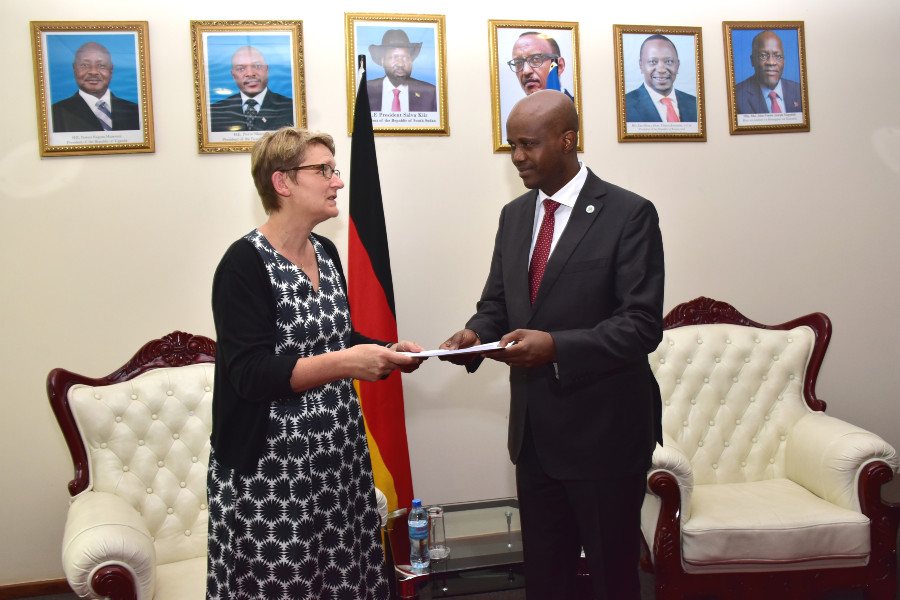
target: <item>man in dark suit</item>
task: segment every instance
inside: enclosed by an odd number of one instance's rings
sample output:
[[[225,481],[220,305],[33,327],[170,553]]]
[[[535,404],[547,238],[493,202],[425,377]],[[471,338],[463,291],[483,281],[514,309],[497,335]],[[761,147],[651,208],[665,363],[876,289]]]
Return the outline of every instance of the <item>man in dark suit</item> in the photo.
[[[395,29],[384,32],[381,46],[373,44],[369,46],[370,55],[375,62],[383,67],[385,73],[384,77],[373,79],[367,82],[370,107],[371,112],[408,112],[412,111],[437,112],[437,100],[436,87],[431,84],[411,77],[412,66],[422,47],[422,43],[411,43],[405,31]]]
[[[661,341],[664,274],[663,248],[656,210],[647,199],[599,179],[576,158],[578,120],[574,104],[562,93],[543,89],[517,102],[506,123],[512,161],[529,191],[502,208],[489,274],[474,316],[440,347],[453,350],[499,339],[502,349],[482,356],[510,364],[509,454],[515,465],[524,549],[528,600],[572,599],[580,550],[584,549],[595,599],[636,600],[641,596],[638,576],[640,513],[652,451],[662,438],[660,395],[647,356]],[[458,355],[448,358],[474,372],[482,360]]]
[[[656,34],[650,36],[641,44],[639,66],[644,78],[644,84],[625,95],[627,122],[697,122],[697,100],[695,96],[676,90],[674,86],[680,64],[675,46],[666,36]]]
[[[138,105],[113,95],[108,89],[113,73],[113,64],[109,51],[98,42],[86,42],[76,51],[73,63],[73,75],[79,89],[73,96],[51,104],[52,132],[61,132],[140,130],[140,117]]]
[[[211,132],[276,130],[284,126],[294,126],[294,105],[291,99],[268,89],[268,67],[264,55],[257,49],[251,46],[245,46],[238,49],[232,57],[232,76],[240,92],[210,105]]]
[[[756,74],[737,84],[735,89],[737,110],[738,114],[791,113],[802,112],[802,91],[799,83],[782,78],[785,60],[783,46],[779,37],[773,31],[763,31],[753,38],[751,60]]]

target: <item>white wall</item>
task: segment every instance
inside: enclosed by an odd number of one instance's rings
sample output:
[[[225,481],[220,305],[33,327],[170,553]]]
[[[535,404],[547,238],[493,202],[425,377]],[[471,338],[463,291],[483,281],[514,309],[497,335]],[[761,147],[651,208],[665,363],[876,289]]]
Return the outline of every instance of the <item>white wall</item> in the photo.
[[[900,409],[894,380],[900,363],[893,348],[900,334],[895,304],[900,286],[897,267],[900,182],[900,119],[891,99],[900,97],[900,79],[890,74],[900,7],[896,0],[863,0],[851,10],[836,0],[761,1],[732,8],[714,0],[679,3],[677,11],[663,0],[596,5],[590,11],[527,0],[496,8],[430,1],[298,3],[273,0],[250,9],[244,0],[220,0],[214,3],[92,1],[89,10],[61,0],[36,0],[5,5],[0,29],[8,94],[0,102],[6,123],[0,159],[1,373],[6,391],[0,428],[0,585],[62,577],[58,558],[72,468],[43,389],[46,372],[56,366],[99,377],[119,367],[143,342],[177,329],[213,336],[209,299],[212,272],[227,244],[264,220],[249,177],[249,157],[197,155],[189,25],[191,19],[303,19],[309,124],[337,136],[339,167],[350,167],[346,117],[344,12],[446,13],[450,137],[380,137],[377,142],[401,334],[433,348],[466,321],[483,284],[500,206],[523,190],[506,154],[492,154],[487,19],[571,20],[580,22],[585,149],[583,159],[602,177],[651,198],[659,209],[667,256],[666,309],[700,295],[728,300],[754,320],[775,324],[815,310],[829,314],[836,327],[820,380],[819,395],[829,403],[829,413],[869,428],[900,448]],[[156,150],[154,154],[39,159],[28,24],[29,20],[149,20]],[[514,495],[513,474],[506,455],[506,372],[495,365],[470,376],[447,364],[431,361],[405,380],[408,432],[416,494],[432,502]],[[616,140],[612,29],[613,23],[702,26],[708,143],[619,144]],[[728,135],[722,24],[722,20],[805,20],[812,132],[772,135]],[[342,215],[318,229],[346,249],[347,190],[341,196]]]

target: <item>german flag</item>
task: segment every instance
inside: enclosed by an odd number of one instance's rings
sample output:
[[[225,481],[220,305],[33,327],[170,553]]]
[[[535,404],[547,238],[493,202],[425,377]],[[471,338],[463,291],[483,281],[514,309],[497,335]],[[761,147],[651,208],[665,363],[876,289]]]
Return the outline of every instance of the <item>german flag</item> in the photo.
[[[359,55],[361,74],[356,100],[351,147],[350,180],[350,205],[348,290],[352,320],[357,330],[370,337],[392,342],[398,339],[394,297],[389,253],[372,123],[365,75],[365,55]],[[387,497],[389,511],[410,506],[413,495],[406,430],[402,385],[400,371],[394,371],[386,380],[375,382],[354,381],[363,411],[373,469],[375,484]]]

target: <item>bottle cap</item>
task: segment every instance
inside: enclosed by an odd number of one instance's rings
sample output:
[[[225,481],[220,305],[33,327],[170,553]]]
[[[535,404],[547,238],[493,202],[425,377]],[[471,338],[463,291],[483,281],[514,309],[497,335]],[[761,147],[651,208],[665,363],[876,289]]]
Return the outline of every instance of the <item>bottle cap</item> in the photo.
[[[412,508],[419,508],[422,506],[421,501],[420,499],[413,499],[412,502]]]

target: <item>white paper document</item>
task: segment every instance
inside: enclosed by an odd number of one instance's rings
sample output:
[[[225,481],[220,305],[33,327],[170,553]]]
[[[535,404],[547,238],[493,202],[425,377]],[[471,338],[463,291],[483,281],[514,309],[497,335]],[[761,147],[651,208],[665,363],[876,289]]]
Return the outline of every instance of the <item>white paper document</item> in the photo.
[[[499,341],[456,350],[430,350],[419,352],[397,352],[400,354],[408,356],[421,358],[475,353],[479,353],[504,350],[506,347],[499,347]]]

